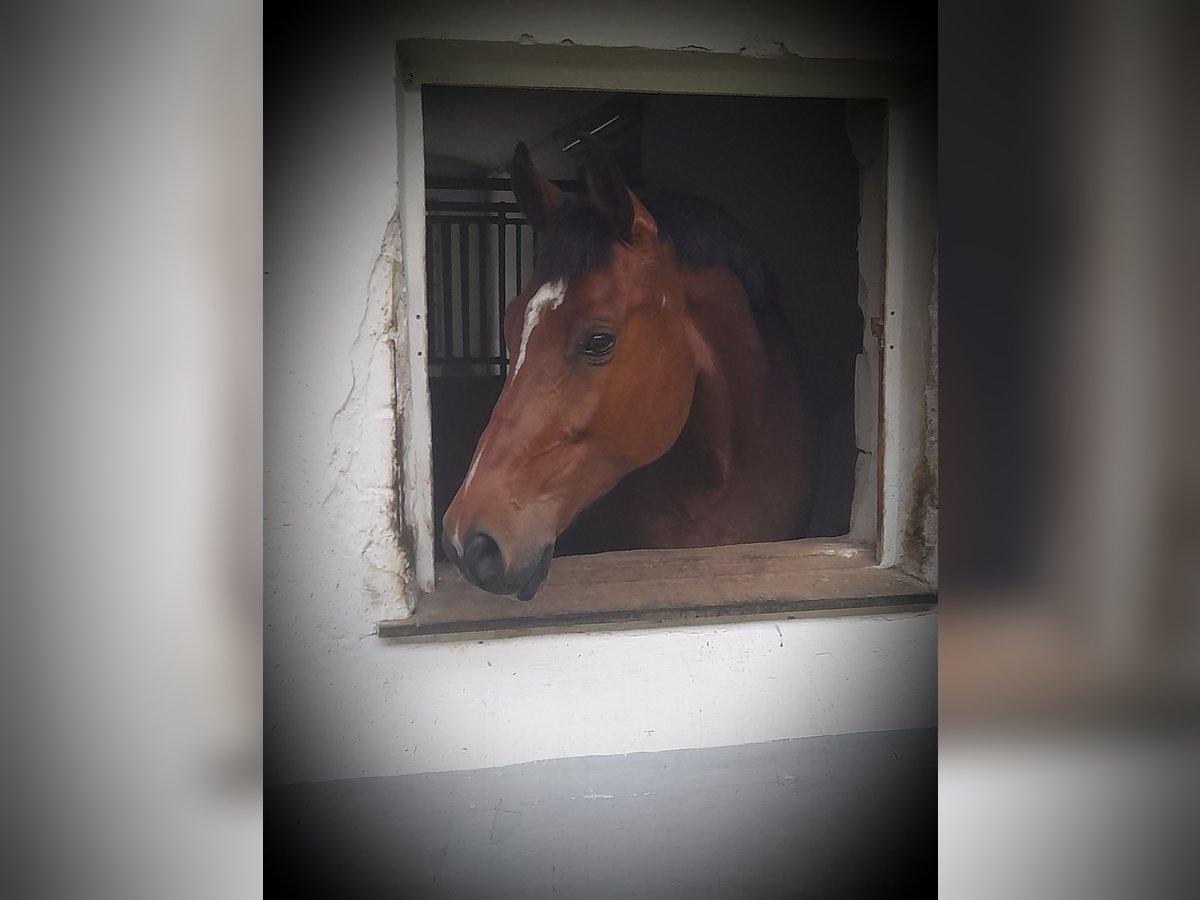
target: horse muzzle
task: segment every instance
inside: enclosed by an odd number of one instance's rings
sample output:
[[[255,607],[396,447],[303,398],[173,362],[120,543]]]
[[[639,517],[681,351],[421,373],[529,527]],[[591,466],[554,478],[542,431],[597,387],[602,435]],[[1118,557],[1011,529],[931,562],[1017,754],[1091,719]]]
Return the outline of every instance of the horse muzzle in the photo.
[[[443,533],[443,546],[447,555],[455,564],[469,582],[488,592],[503,595],[515,595],[521,601],[530,600],[542,586],[548,574],[553,555],[554,543],[547,544],[524,565],[509,565],[499,545],[488,533],[472,532],[464,542],[461,555],[447,535]]]

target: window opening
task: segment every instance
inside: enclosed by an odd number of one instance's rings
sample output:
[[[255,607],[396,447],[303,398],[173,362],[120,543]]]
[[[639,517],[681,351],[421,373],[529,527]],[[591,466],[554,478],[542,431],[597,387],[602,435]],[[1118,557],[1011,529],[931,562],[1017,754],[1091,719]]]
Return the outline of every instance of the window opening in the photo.
[[[508,359],[501,326],[504,307],[523,287],[536,259],[536,236],[514,201],[504,169],[518,140],[529,144],[539,170],[566,191],[579,191],[577,143],[581,135],[596,133],[615,154],[624,179],[636,192],[645,185],[680,189],[718,203],[740,223],[783,285],[783,308],[799,351],[814,442],[814,498],[808,522],[794,537],[845,535],[849,529],[857,454],[854,417],[855,360],[863,350],[858,261],[859,169],[846,133],[846,103],[841,100],[662,95],[528,89],[425,86],[422,90],[425,138],[429,368],[433,426],[434,518],[436,558],[441,559],[441,518],[467,471],[478,440],[503,385]]]

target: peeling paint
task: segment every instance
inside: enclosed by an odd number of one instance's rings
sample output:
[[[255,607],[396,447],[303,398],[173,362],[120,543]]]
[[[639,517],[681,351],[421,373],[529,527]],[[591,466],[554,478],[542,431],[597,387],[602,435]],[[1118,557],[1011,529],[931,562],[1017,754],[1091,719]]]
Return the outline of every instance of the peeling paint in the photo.
[[[740,55],[752,58],[767,59],[796,56],[783,42],[761,40],[757,38],[751,38],[739,51]]]
[[[396,378],[398,302],[398,283],[402,265],[400,217],[396,212],[386,226],[379,253],[369,277],[358,332],[350,348],[351,383],[346,396],[329,423],[332,449],[327,469],[329,486],[322,504],[330,528],[339,543],[360,561],[364,583],[376,615],[405,617],[411,613],[405,601],[411,576],[401,537],[400,464],[397,452],[397,386]]]
[[[854,419],[855,443],[858,453],[855,463],[855,489],[851,504],[850,539],[876,544],[879,525],[879,430],[881,411],[881,336],[873,332],[871,324],[883,318],[885,236],[884,114],[880,104],[870,101],[850,101],[846,107],[846,132],[859,167],[859,199],[860,217],[857,236],[857,250],[859,274],[857,301],[864,325],[861,352],[856,356],[854,375]]]

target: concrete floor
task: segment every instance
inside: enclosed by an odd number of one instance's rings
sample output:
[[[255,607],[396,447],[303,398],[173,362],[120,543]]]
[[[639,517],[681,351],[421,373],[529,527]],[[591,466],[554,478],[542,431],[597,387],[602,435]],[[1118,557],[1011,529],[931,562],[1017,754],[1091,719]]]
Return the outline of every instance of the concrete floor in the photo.
[[[930,729],[817,737],[724,748],[554,760],[486,770],[361,779],[267,789],[267,884],[293,884],[336,897],[459,898],[730,898],[877,896],[903,892],[931,895],[935,870],[936,730]]]

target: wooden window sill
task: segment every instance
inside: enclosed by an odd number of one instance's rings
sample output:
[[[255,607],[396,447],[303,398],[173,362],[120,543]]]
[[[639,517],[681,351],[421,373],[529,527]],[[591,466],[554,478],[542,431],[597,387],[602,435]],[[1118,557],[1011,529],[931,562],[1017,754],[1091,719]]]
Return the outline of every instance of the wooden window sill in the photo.
[[[555,559],[547,582],[533,600],[525,602],[486,593],[468,584],[449,563],[437,565],[435,591],[420,596],[413,617],[378,622],[378,637],[392,639],[512,635],[547,630],[574,630],[581,627],[646,627],[733,617],[789,617],[816,612],[876,612],[919,609],[936,602],[936,594],[920,580],[896,570],[876,567],[873,549],[829,538],[697,549],[632,551]]]

